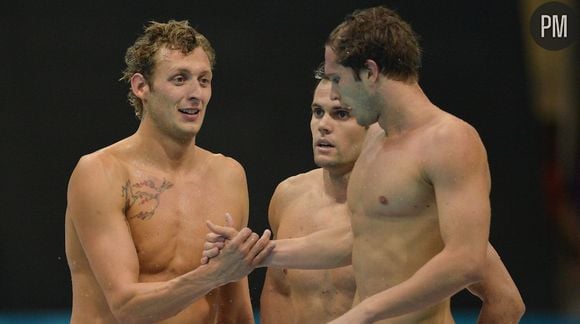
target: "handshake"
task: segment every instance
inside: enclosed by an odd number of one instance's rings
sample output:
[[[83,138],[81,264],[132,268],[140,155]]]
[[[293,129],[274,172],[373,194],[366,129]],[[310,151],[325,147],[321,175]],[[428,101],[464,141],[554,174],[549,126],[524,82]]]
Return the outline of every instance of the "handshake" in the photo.
[[[267,260],[275,246],[275,242],[270,240],[271,234],[271,230],[265,230],[261,237],[246,227],[238,232],[233,226],[233,221],[230,214],[226,213],[225,217],[226,221],[226,226],[221,226],[208,221],[206,223],[210,231],[207,235],[202,254],[201,262],[202,266],[208,266],[214,264],[217,266],[219,277],[225,281],[224,283],[237,281],[246,276],[257,267],[265,266]]]

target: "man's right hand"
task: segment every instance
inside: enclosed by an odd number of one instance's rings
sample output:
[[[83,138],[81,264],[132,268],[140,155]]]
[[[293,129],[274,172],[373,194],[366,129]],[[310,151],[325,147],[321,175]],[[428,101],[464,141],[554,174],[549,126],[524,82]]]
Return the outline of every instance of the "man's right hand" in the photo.
[[[211,232],[207,234],[201,261],[202,264],[208,264],[212,258],[212,262],[224,263],[219,268],[225,273],[221,274],[226,278],[237,278],[237,280],[227,280],[230,281],[236,281],[242,278],[248,274],[268,256],[274,248],[274,243],[270,241],[271,233],[269,230],[265,230],[262,236],[258,238],[258,234],[252,232],[249,228],[245,228],[238,232],[232,225],[231,215],[226,214],[226,226],[217,225],[208,220],[206,223]]]

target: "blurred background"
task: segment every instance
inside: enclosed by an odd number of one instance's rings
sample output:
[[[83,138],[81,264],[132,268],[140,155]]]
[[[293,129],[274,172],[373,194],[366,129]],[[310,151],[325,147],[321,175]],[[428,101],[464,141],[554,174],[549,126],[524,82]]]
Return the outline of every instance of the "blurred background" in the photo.
[[[233,157],[245,165],[251,197],[250,226],[259,233],[267,227],[267,207],[275,186],[286,178],[313,168],[309,127],[310,107],[314,84],[311,73],[323,59],[323,44],[329,32],[352,10],[382,4],[397,10],[421,37],[424,56],[420,84],[433,103],[476,126],[487,148],[493,182],[491,240],[521,291],[528,310],[523,323],[553,316],[572,321],[580,319],[580,174],[578,76],[578,43],[559,51],[542,50],[530,37],[529,22],[533,11],[545,1],[278,1],[5,1],[0,4],[0,153],[0,191],[0,324],[19,321],[66,322],[71,308],[71,287],[64,247],[64,217],[68,177],[80,157],[134,133],[139,124],[126,100],[127,85],[119,82],[125,52],[149,20],[187,19],[212,42],[217,54],[212,101],[197,143],[204,148]],[[465,292],[453,298],[453,310],[459,314],[475,314],[481,303]],[[250,275],[251,295],[257,309],[265,270],[258,270]],[[577,7],[572,1],[559,1]]]

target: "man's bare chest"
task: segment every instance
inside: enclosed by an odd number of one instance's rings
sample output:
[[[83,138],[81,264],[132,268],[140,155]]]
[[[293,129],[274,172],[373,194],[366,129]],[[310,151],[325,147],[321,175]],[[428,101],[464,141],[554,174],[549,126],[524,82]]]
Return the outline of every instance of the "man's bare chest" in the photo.
[[[183,273],[189,271],[198,266],[204,240],[208,230],[205,220],[209,220],[223,225],[225,212],[233,213],[236,224],[240,224],[242,216],[238,202],[231,199],[223,191],[222,185],[211,181],[204,181],[158,177],[146,175],[128,177],[121,191],[125,203],[124,211],[140,262],[141,272],[150,274],[161,273]]]
[[[348,194],[349,204],[354,214],[363,214],[370,217],[400,217],[418,215],[422,209],[434,207],[434,190],[424,172],[424,166],[428,158],[415,145],[382,145],[378,143],[363,150],[353,169],[349,183]]]

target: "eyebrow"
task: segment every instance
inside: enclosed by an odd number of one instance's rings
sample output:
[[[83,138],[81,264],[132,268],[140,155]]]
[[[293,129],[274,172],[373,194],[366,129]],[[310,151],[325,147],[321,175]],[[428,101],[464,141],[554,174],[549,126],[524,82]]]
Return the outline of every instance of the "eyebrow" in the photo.
[[[332,110],[343,110],[352,111],[352,108],[350,107],[345,107],[338,105],[334,105],[329,109]],[[317,108],[321,108],[324,109],[321,104],[315,103],[314,103],[311,105],[311,109]]]
[[[173,74],[178,73],[182,73],[192,75],[194,74],[190,69],[181,67],[177,67],[179,68],[171,69],[174,71],[170,72]],[[199,75],[205,75],[203,74],[213,75],[212,71],[210,70],[204,70],[200,72]]]

